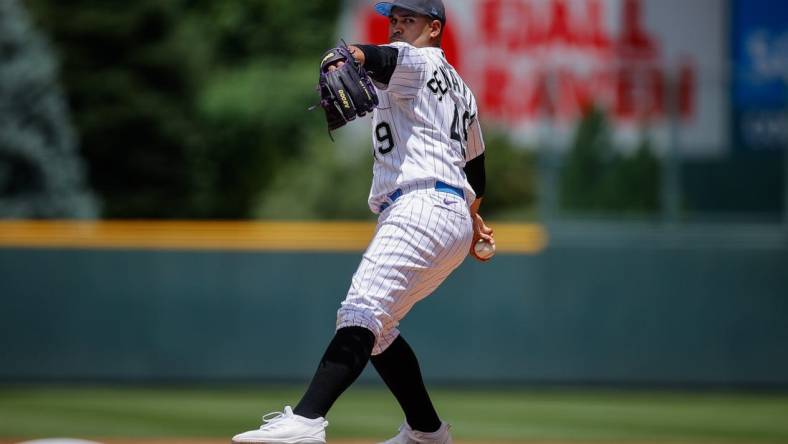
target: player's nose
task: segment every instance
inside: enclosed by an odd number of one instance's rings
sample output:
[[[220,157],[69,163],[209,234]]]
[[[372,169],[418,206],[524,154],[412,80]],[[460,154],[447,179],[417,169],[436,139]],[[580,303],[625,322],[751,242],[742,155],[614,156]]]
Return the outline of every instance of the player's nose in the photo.
[[[403,30],[404,31],[403,27],[402,22],[396,20],[391,24],[390,29],[392,35],[398,34],[402,34]]]

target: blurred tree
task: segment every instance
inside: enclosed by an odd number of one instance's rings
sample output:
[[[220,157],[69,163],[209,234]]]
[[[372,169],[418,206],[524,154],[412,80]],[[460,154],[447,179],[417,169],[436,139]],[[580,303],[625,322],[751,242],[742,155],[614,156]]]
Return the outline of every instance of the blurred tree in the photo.
[[[56,2],[33,0],[31,4],[44,27],[49,30],[64,59],[64,79],[82,141],[82,153],[88,165],[91,185],[104,198],[104,217],[172,217],[190,214],[191,153],[197,150],[204,138],[191,104],[196,89],[189,72],[189,61],[179,52],[172,38],[178,12],[173,3],[150,0],[118,3],[83,0]]]
[[[596,109],[589,111],[579,124],[575,140],[564,164],[560,184],[560,201],[563,208],[574,210],[598,210],[601,205],[599,195],[607,172],[613,159],[612,142],[608,125],[603,113]]]
[[[298,157],[309,126],[320,122],[304,112],[314,99],[315,56],[331,43],[339,1],[295,2],[276,0],[230,0],[219,2],[200,0],[113,2],[28,0],[42,25],[51,33],[65,60],[65,81],[83,141],[83,153],[89,166],[91,183],[106,200],[105,217],[207,217],[236,218],[251,217],[254,206],[276,173],[288,159]]]
[[[186,32],[207,37],[211,44],[211,69],[205,79],[199,99],[199,108],[209,135],[208,149],[200,156],[200,185],[197,194],[215,217],[250,217],[257,214],[255,208],[273,191],[268,188],[285,170],[289,173],[277,186],[295,185],[302,181],[297,175],[306,173],[301,167],[310,163],[330,160],[325,157],[305,157],[307,139],[311,131],[324,126],[320,113],[306,113],[307,108],[316,102],[317,56],[334,43],[333,34],[340,3],[336,0],[317,2],[295,2],[279,0],[233,0],[213,2],[195,0],[190,2],[190,18],[184,21]],[[284,207],[281,216],[293,213]],[[333,168],[330,163],[321,168]]]
[[[70,125],[67,108],[57,81],[57,66],[44,40],[33,28],[21,4],[16,0],[2,0],[0,4],[0,217],[29,218],[92,218],[97,216],[96,199],[85,189],[83,169],[79,157],[75,135]]]
[[[225,67],[233,65],[244,66],[251,60],[263,57],[273,62],[285,62],[295,59],[308,59],[315,66],[316,52],[318,56],[326,49],[334,45],[333,35],[338,14],[341,8],[341,0],[325,0],[318,2],[294,2],[290,0],[227,0],[220,2],[212,0],[184,0],[185,8],[190,14],[189,18],[197,26],[203,39],[210,41],[216,62]]]
[[[484,130],[486,149],[485,163],[486,167],[487,184],[482,213],[486,218],[509,219],[531,219],[535,217],[535,207],[537,196],[537,180],[538,176],[536,155],[533,150],[529,150],[513,142],[505,133],[491,129]]]
[[[306,148],[301,155],[289,163],[276,174],[273,184],[265,195],[261,197],[256,214],[260,218],[299,219],[368,219],[373,217],[366,203],[372,179],[372,157],[369,145],[369,137],[351,138],[339,134],[338,143],[332,143],[323,128],[311,132]],[[357,123],[363,125],[369,122],[363,121]]]
[[[611,195],[605,199],[613,209],[628,213],[639,214],[654,213],[658,211],[660,206],[661,163],[655,155],[649,139],[644,137],[634,154],[628,156],[619,155],[612,173],[612,187],[608,191]]]
[[[571,151],[568,154],[563,167],[560,182],[560,196],[562,209],[572,212],[598,213],[603,212],[620,212],[638,214],[656,212],[659,208],[660,172],[660,163],[653,153],[648,139],[644,139],[633,155],[628,156],[615,149],[612,139],[609,124],[603,112],[598,109],[591,109],[580,122]]]

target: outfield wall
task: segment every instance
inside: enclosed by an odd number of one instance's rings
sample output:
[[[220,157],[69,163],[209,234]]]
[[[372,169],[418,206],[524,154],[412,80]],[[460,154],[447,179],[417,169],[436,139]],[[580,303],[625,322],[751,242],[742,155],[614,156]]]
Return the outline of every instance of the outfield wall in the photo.
[[[467,260],[432,297],[418,304],[401,328],[420,356],[426,378],[434,382],[788,385],[788,244],[785,231],[777,227],[671,229],[662,227],[565,225],[550,228],[550,243],[539,253],[501,253],[489,265]],[[0,249],[0,380],[161,381],[303,381],[310,376],[333,331],[335,310],[345,293],[361,252],[252,251],[205,249],[59,248],[6,246]]]

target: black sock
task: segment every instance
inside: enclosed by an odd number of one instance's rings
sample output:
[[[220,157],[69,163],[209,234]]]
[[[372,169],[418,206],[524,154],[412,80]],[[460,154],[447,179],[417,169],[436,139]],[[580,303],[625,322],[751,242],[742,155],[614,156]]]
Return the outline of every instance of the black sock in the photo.
[[[294,410],[295,414],[312,419],[320,417],[325,417],[330,408],[339,397],[359,376],[369,360],[375,340],[374,334],[369,330],[363,327],[347,327],[338,330],[324,353],[317,370],[306,392]]]
[[[427,433],[435,432],[440,428],[441,422],[435,410],[424,385],[418,361],[413,351],[401,335],[383,352],[371,358],[373,365],[397,400],[405,413],[406,419],[412,429]]]

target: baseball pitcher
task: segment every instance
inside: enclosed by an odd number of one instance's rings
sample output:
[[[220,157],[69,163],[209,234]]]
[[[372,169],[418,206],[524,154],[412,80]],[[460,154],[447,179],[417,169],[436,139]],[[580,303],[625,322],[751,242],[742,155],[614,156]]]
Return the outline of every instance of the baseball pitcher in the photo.
[[[397,328],[400,321],[418,301],[431,294],[469,254],[481,261],[489,260],[494,249],[493,231],[477,213],[485,190],[484,146],[475,96],[445,57],[440,45],[446,17],[442,0],[399,0],[378,3],[375,10],[389,18],[389,45],[341,45],[326,52],[321,61],[319,87],[329,130],[335,130],[357,117],[372,112],[372,153],[374,157],[374,176],[368,201],[370,209],[379,216],[375,234],[352,279],[348,293],[337,313],[337,329],[305,394],[294,409],[286,405],[284,411],[266,415],[260,428],[234,436],[233,443],[325,443],[328,411],[341,394],[355,381],[370,360],[403,409],[405,420],[396,436],[384,443],[397,444],[424,443],[451,444],[449,425],[439,417],[425,388],[416,356]],[[478,243],[488,248],[473,248]]]

